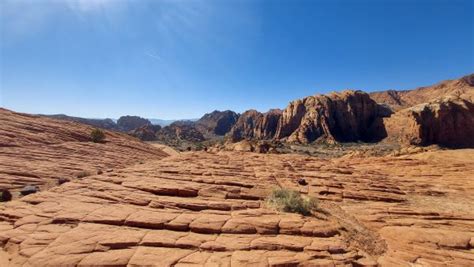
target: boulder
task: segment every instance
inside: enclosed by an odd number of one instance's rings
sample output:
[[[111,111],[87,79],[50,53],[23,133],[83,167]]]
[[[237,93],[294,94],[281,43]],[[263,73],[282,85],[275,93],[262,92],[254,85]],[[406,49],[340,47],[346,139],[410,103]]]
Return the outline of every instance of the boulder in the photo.
[[[23,195],[24,196],[35,193],[39,191],[39,188],[37,186],[33,185],[28,185],[24,187],[23,187],[20,192],[22,196]]]
[[[7,189],[1,189],[0,192],[0,202],[4,202],[11,201],[12,197],[12,196],[9,190]]]
[[[61,177],[61,178],[58,179],[58,185],[60,185],[70,181],[70,179]]]

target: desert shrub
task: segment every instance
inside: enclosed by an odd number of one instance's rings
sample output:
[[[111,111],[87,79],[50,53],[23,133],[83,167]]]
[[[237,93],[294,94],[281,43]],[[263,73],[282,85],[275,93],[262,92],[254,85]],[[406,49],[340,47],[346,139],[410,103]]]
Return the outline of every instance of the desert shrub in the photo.
[[[0,202],[4,202],[11,201],[12,197],[12,195],[8,189],[1,189],[0,192]]]
[[[203,150],[203,146],[204,147],[202,143],[197,143],[195,147],[196,150],[199,151]]]
[[[92,173],[88,171],[82,171],[76,174],[77,179],[78,178],[82,178],[92,175]]]
[[[315,198],[303,196],[297,191],[292,190],[283,188],[277,188],[272,191],[270,195],[267,199],[267,204],[272,207],[280,211],[287,212],[298,213],[304,215],[310,215],[312,210],[317,207],[317,202]]]
[[[61,185],[70,181],[70,179],[62,177],[58,179],[57,184],[60,185]]]
[[[105,133],[101,130],[97,128],[96,128],[91,131],[90,136],[92,142],[97,143],[103,142],[103,141],[105,138]]]

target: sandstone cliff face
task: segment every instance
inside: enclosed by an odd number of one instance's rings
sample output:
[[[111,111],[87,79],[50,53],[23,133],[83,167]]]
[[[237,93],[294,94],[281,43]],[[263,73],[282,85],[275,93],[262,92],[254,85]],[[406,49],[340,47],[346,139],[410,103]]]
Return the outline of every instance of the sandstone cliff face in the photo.
[[[133,136],[138,138],[143,141],[151,141],[156,140],[156,134],[161,128],[161,126],[157,125],[145,125],[129,132],[129,134]]]
[[[416,145],[420,145],[424,146],[434,144],[449,147],[474,147],[474,104],[470,99],[463,97],[452,95],[439,98],[433,101],[402,110],[385,120],[385,123],[390,140],[395,140],[404,144]]]
[[[387,112],[364,92],[347,90],[340,93],[334,93],[327,95],[320,95],[307,97],[303,99],[291,102],[288,107],[284,110],[279,121],[277,130],[274,138],[290,142],[309,143],[322,138],[326,140],[333,141],[347,142],[354,141],[377,141],[386,136],[382,124],[382,117],[387,115]]]
[[[276,132],[279,120],[282,114],[281,110],[274,109],[265,113],[261,113],[255,110],[249,110],[245,112],[241,115],[236,123],[227,136],[233,141],[238,141],[244,139],[272,139]]]
[[[470,74],[459,79],[444,81],[431,86],[421,87],[411,90],[400,91],[390,90],[370,93],[371,98],[379,103],[388,105],[395,111],[414,106],[415,105],[425,103],[447,95],[454,95],[466,97],[474,97],[474,74]]]
[[[149,120],[136,116],[123,116],[118,119],[117,124],[119,130],[127,132],[138,128],[147,125],[151,125],[151,123]]]
[[[172,141],[173,142],[179,140],[183,140],[193,142],[201,142],[205,140],[205,138],[201,132],[197,130],[193,122],[189,121],[178,121],[173,123],[168,126],[164,127],[156,133],[156,138],[161,141],[168,142]]]
[[[206,114],[195,123],[197,129],[204,134],[210,134],[222,136],[229,132],[234,124],[238,121],[239,115],[234,112],[229,110],[223,111],[216,111],[218,110]]]

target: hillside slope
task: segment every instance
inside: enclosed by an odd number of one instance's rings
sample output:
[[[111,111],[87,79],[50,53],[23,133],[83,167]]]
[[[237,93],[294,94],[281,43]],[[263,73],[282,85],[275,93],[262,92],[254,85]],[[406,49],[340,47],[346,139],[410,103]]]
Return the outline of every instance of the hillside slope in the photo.
[[[464,96],[470,98],[474,97],[474,74],[471,74],[458,79],[444,81],[434,85],[416,88],[417,89],[401,91],[391,90],[375,92],[370,93],[370,97],[380,104],[386,104],[396,111],[406,108],[411,107],[415,105],[432,101],[434,99],[448,95]]]
[[[55,184],[59,178],[73,179],[79,174],[84,172],[95,173],[99,170],[104,170],[110,168],[119,168],[148,159],[160,159],[168,155],[164,152],[127,135],[111,131],[105,131],[106,139],[104,143],[96,143],[90,142],[90,133],[93,127],[79,123],[13,112],[5,109],[0,109],[0,188],[19,189],[26,185],[37,185],[44,189]]]

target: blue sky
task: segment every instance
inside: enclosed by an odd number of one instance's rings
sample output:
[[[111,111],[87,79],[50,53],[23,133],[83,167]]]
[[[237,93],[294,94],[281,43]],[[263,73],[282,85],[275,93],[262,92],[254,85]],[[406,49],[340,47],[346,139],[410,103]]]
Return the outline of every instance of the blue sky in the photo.
[[[408,89],[462,76],[474,72],[474,1],[451,0],[439,1],[393,0],[382,1],[330,0],[326,1],[280,0],[264,1],[234,0],[198,1],[59,0],[0,0],[0,102],[2,107],[28,113],[61,113],[85,117],[118,117],[125,114],[164,119],[195,118],[215,109],[230,109],[241,112],[251,108],[263,111],[273,108],[284,108],[289,101],[309,95],[351,88],[369,91],[391,89]]]

